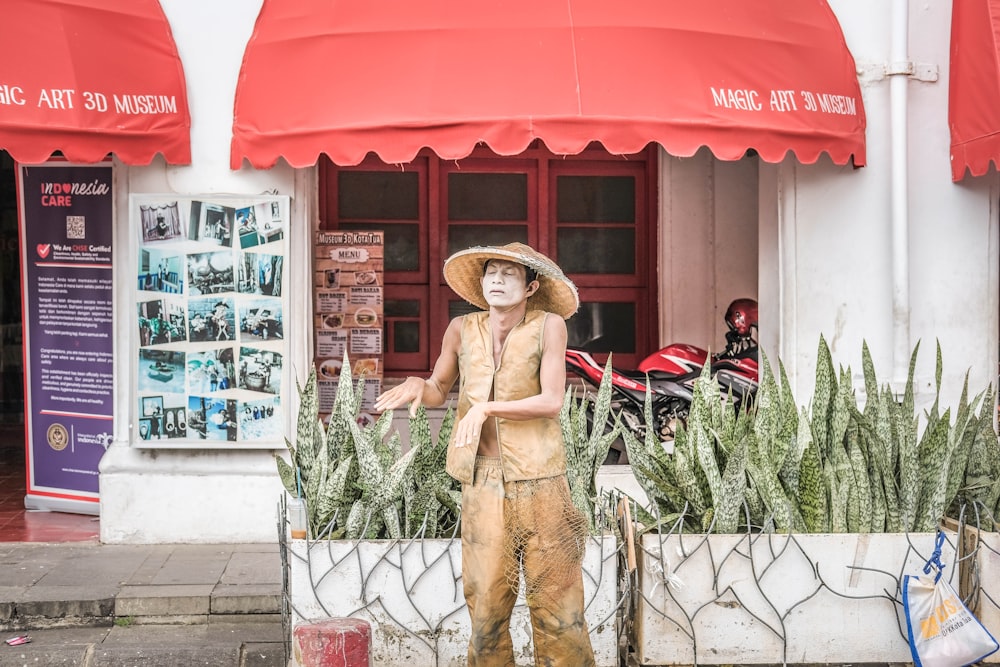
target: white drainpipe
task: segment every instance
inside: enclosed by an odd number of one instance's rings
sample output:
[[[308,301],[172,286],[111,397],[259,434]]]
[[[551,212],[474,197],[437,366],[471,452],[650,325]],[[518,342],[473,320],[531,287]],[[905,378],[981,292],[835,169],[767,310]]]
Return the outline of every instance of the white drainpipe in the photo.
[[[909,75],[913,73],[913,67],[908,54],[908,0],[893,0],[889,74],[890,78],[891,160],[891,214],[893,337],[893,388],[903,388],[907,377],[910,353],[909,240],[908,217],[908,190],[907,103]]]

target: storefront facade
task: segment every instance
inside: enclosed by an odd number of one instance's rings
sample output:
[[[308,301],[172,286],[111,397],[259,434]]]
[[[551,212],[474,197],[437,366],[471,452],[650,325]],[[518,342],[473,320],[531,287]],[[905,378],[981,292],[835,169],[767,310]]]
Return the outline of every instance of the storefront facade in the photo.
[[[115,271],[128,278],[141,249],[129,218],[135,197],[169,194],[184,198],[287,196],[284,354],[288,376],[281,398],[294,415],[294,380],[303,381],[314,360],[314,242],[316,230],[384,229],[387,245],[397,243],[394,265],[385,266],[385,381],[429,368],[446,319],[462,310],[440,278],[440,264],[451,250],[477,243],[525,240],[559,258],[580,285],[588,320],[569,324],[574,343],[616,350],[616,364],[628,367],[661,345],[677,341],[720,348],[725,307],[734,297],[756,297],[760,304],[760,341],[769,358],[782,360],[801,403],[810,395],[820,334],[829,342],[836,362],[860,372],[862,342],[866,342],[884,382],[903,383],[914,344],[922,342],[917,372],[918,399],[934,396],[934,341],[940,342],[944,359],[943,396],[957,402],[966,370],[975,391],[996,379],[1000,270],[997,171],[952,182],[949,155],[949,2],[929,7],[897,2],[865,7],[843,0],[829,2],[856,65],[867,128],[861,160],[757,151],[717,158],[703,145],[678,158],[649,136],[624,159],[586,141],[572,157],[562,157],[539,141],[528,141],[517,153],[501,155],[483,145],[462,159],[423,143],[401,164],[368,155],[303,158],[291,148],[269,168],[252,168],[233,147],[234,100],[261,2],[163,3],[184,72],[191,119],[191,164],[168,164],[161,155],[145,166],[114,159]],[[114,439],[100,463],[101,538],[108,543],[187,542],[267,542],[275,539],[275,510],[281,490],[270,449],[137,447],[138,411],[134,280],[115,280],[115,354]],[[324,69],[351,65],[319,62],[294,77],[324,87]],[[888,73],[899,60],[893,44],[915,65],[914,75]],[[893,42],[894,26],[902,23],[909,46]],[[578,211],[572,205],[590,196],[604,202]]]

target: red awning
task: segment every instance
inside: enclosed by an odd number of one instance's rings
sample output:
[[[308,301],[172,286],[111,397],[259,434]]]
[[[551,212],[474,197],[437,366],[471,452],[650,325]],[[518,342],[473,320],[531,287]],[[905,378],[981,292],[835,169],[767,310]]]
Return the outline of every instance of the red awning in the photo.
[[[737,159],[753,148],[765,161],[779,162],[790,149],[802,162],[811,163],[824,151],[837,163],[865,164],[865,115],[854,63],[837,20],[825,0],[770,0],[764,3],[737,0],[439,0],[265,0],[245,54],[236,95],[231,164],[236,170],[246,158],[255,168],[271,168],[281,156],[296,168],[313,164],[322,152],[341,165],[356,165],[371,151],[388,163],[408,163],[425,145],[447,160],[465,157],[481,141],[503,156],[520,153],[536,138],[557,154],[576,154],[594,140],[615,154],[635,153],[654,140],[675,156],[690,156],[705,144],[721,159]]]
[[[949,92],[949,124],[951,132],[951,164],[953,181],[961,180],[968,169],[974,177],[988,172],[990,162],[1000,166],[1000,54],[1000,0],[955,0],[952,11],[951,56]]]
[[[190,121],[184,75],[170,27],[157,0],[2,0],[0,11],[0,44],[5,54],[0,60],[0,149],[7,150],[15,160],[26,163],[41,163],[58,150],[71,162],[98,162],[112,152],[128,164],[147,164],[160,152],[170,164],[190,164]]]

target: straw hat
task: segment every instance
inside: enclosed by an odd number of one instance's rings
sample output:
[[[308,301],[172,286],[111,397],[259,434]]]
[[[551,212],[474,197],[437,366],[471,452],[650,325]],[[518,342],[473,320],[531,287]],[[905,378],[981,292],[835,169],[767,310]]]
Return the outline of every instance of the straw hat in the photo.
[[[481,280],[484,274],[484,266],[487,260],[496,259],[516,262],[536,271],[539,289],[527,299],[527,309],[538,309],[557,314],[568,320],[579,308],[579,296],[576,288],[554,261],[527,245],[515,242],[500,246],[478,246],[457,252],[446,260],[444,266],[444,276],[447,283],[457,294],[470,303],[486,311],[489,307],[483,295]]]

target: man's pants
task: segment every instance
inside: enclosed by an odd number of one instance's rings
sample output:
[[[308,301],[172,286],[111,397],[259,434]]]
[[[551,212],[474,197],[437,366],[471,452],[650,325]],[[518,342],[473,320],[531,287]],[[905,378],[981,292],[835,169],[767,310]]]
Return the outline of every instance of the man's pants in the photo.
[[[499,457],[477,457],[473,483],[462,485],[462,568],[465,594],[472,627],[468,656],[468,667],[510,667],[515,664],[509,623],[523,569],[526,599],[531,615],[536,666],[549,667],[592,667],[595,663],[584,614],[582,560],[587,534],[587,519],[572,505],[566,475],[538,480],[503,482]]]

